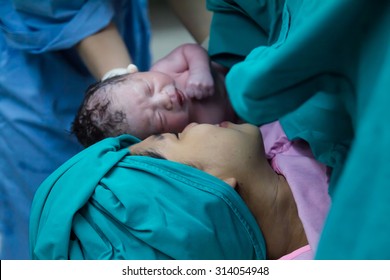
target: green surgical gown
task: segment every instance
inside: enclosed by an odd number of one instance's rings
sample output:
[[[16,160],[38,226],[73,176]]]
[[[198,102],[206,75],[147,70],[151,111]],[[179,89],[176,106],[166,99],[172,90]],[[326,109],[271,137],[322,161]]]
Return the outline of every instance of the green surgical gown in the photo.
[[[309,143],[317,159],[333,169],[329,190],[332,197],[332,206],[320,242],[317,254],[318,259],[390,259],[390,218],[390,153],[388,147],[390,140],[390,32],[390,1],[337,0],[317,1],[228,1],[208,0],[208,7],[214,14],[211,28],[209,52],[212,59],[230,69],[226,79],[227,90],[234,109],[243,120],[258,125],[279,119],[290,140],[300,138]]]

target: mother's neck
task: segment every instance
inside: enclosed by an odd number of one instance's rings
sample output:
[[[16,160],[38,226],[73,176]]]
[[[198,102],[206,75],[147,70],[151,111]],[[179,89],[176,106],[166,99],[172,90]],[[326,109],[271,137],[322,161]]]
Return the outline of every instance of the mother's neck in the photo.
[[[268,177],[263,175],[255,177],[253,175],[251,182],[248,186],[250,186],[250,192],[245,196],[249,197],[248,205],[255,217],[259,226],[261,229],[265,239],[267,250],[267,259],[277,259],[299,248],[308,244],[302,223],[298,215],[297,207],[289,185],[285,178],[281,175],[277,174],[272,170]]]

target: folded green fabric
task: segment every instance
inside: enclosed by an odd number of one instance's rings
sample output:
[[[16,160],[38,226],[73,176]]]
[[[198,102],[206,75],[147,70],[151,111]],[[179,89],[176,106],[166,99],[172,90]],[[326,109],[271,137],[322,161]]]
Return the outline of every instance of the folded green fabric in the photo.
[[[33,201],[30,225],[30,250],[33,259],[265,259],[265,242],[256,221],[239,195],[229,186],[220,180],[192,167],[170,161],[141,156],[132,156],[126,147],[140,140],[128,135],[106,139],[81,152],[65,163],[43,182],[39,188]]]
[[[323,259],[390,259],[390,202],[390,170],[389,166],[390,120],[390,51],[390,2],[386,0],[369,1],[363,0],[347,0],[305,1],[297,0],[275,1],[208,0],[209,7],[215,14],[211,28],[209,49],[213,59],[231,68],[226,78],[227,91],[234,109],[241,118],[254,124],[261,125],[278,119],[290,140],[303,139],[308,142],[316,158],[333,169],[330,185],[332,204],[319,245],[316,258]],[[274,32],[259,34],[277,21],[281,20],[279,31],[276,41]],[[231,17],[234,30],[253,30],[252,35],[245,32],[236,32],[223,36],[229,28]],[[255,11],[264,11],[263,23],[256,15]],[[275,3],[283,4],[283,12],[273,8]],[[257,41],[258,45],[248,51],[248,45],[253,46]]]
[[[207,0],[207,8],[213,13],[212,24],[210,31],[210,39],[208,48],[208,52],[212,59],[222,65],[229,68],[238,62],[243,60],[255,47],[266,45],[271,45],[278,39],[282,21],[281,19],[285,0],[259,0],[255,1],[241,0],[230,1],[222,0]]]

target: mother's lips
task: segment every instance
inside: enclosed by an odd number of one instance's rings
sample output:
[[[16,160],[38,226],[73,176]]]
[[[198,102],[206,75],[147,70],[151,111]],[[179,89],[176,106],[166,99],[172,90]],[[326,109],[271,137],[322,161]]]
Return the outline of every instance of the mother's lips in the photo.
[[[219,126],[224,128],[228,128],[229,124],[229,122],[225,121],[224,121],[220,123]]]

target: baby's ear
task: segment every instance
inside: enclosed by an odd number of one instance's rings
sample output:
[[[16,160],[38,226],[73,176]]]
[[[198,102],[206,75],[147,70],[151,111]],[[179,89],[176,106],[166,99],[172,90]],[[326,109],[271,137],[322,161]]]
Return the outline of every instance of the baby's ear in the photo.
[[[234,189],[236,189],[236,188],[238,185],[236,178],[230,177],[231,178],[226,178],[222,180],[229,185]]]

